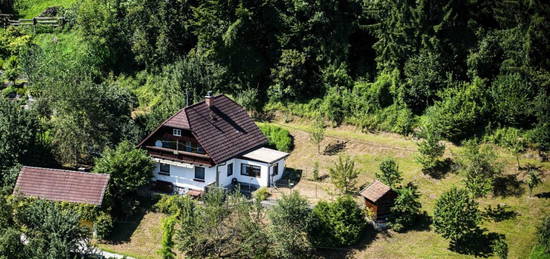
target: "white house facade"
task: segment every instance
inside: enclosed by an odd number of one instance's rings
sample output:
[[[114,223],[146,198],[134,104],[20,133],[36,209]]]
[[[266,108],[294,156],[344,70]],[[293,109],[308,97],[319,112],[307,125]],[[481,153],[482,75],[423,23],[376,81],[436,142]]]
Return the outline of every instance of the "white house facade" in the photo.
[[[156,163],[153,173],[153,180],[158,183],[168,184],[174,192],[185,194],[192,190],[196,192],[204,192],[210,186],[222,187],[227,188],[237,183],[260,187],[267,186],[272,186],[283,176],[285,160],[290,154],[265,147],[267,140],[243,108],[224,95],[213,97],[207,96],[205,101],[184,108],[164,122],[153,132],[140,143],[138,147],[146,149]]]

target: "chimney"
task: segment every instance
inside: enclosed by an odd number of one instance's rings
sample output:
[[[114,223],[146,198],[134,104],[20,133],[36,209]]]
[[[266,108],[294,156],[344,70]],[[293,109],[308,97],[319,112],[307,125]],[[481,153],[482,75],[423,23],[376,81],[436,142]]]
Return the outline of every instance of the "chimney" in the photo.
[[[206,96],[205,97],[205,103],[206,103],[208,107],[213,107],[214,103],[213,104],[214,100],[214,99],[212,95],[212,91],[208,91]]]

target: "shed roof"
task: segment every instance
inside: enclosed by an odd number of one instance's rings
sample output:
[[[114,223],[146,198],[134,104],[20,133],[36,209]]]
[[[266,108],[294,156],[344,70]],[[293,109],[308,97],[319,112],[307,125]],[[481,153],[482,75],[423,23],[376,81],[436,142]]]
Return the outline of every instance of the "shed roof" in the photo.
[[[360,195],[375,203],[376,202],[386,194],[392,191],[390,187],[383,183],[377,180],[376,180],[368,186],[362,190],[360,191]]]
[[[31,197],[36,197],[48,200],[57,201],[63,201],[97,205],[101,205],[103,198],[110,176],[107,174],[101,174],[55,169],[24,166],[21,170],[19,174],[14,192],[16,194]]]
[[[261,147],[250,152],[243,154],[242,157],[245,158],[254,160],[267,163],[272,163],[284,158],[288,156],[289,154],[287,153],[272,149],[264,147]]]

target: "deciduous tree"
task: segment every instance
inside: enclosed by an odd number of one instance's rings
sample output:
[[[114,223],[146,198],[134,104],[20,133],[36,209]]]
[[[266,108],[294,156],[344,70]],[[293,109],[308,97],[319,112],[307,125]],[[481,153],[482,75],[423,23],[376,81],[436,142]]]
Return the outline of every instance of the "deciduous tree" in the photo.
[[[360,172],[355,168],[355,162],[348,156],[339,156],[339,157],[336,163],[333,167],[329,168],[329,175],[332,182],[339,191],[343,194],[347,194],[354,189],[357,182],[357,178]]]
[[[452,241],[456,241],[463,237],[476,231],[481,220],[481,215],[476,201],[472,199],[469,192],[463,189],[454,188],[442,194],[436,201],[434,212],[433,222],[436,232],[442,235],[443,237]]]
[[[394,189],[400,185],[403,179],[400,172],[397,164],[393,159],[389,158],[387,158],[380,163],[379,167],[380,171],[375,173],[375,175],[378,180]]]

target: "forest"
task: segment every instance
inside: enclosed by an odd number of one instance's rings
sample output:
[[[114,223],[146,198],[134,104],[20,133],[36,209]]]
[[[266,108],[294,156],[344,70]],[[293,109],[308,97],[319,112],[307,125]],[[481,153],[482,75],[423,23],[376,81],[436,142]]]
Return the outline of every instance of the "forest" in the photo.
[[[40,15],[64,17],[63,27],[7,26],[0,28],[0,183],[3,195],[12,194],[19,165],[73,168],[109,168],[108,159],[117,160],[115,153],[144,165],[139,171],[150,167],[133,147],[167,118],[185,106],[202,100],[208,91],[229,96],[244,107],[258,121],[269,122],[274,116],[299,118],[326,123],[328,127],[352,126],[364,133],[392,133],[424,141],[418,148],[425,155],[418,159],[425,173],[435,173],[443,163],[436,158],[442,156],[444,148],[438,150],[440,141],[445,141],[463,148],[473,156],[488,155],[474,143],[491,143],[515,154],[520,169],[520,154],[532,150],[542,162],[547,162],[550,148],[550,2],[541,0],[384,0],[81,0],[2,0],[0,4],[1,13],[10,14],[19,19],[29,19]],[[54,205],[38,203],[28,206],[44,213],[55,211]],[[19,222],[32,221],[21,214],[22,219],[0,220],[0,228]],[[145,185],[145,180],[123,175],[136,182],[135,188]],[[286,197],[308,211],[300,198]],[[112,200],[118,205],[131,207],[138,204]],[[290,150],[293,143],[289,141],[276,148]],[[120,194],[126,201],[134,194],[130,192]],[[128,209],[114,207],[114,215]],[[277,130],[262,126],[265,133]],[[67,219],[70,213],[56,211]],[[71,235],[81,236],[80,230],[74,230]],[[47,239],[39,234],[38,243]]]

